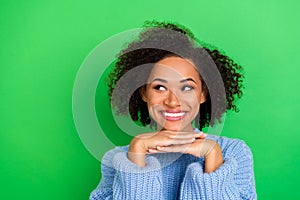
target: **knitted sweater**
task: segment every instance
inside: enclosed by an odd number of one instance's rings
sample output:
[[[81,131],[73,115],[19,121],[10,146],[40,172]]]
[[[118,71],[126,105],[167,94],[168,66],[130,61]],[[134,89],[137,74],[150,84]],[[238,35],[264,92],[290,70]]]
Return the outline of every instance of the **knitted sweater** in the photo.
[[[253,161],[252,154],[248,146],[241,140],[209,135],[205,139],[214,140],[218,142],[222,150],[224,162],[218,169],[210,173],[204,173],[204,163],[205,161],[203,157],[199,158],[188,154],[172,153],[152,154],[146,156],[146,167],[142,168],[131,162],[127,157],[128,146],[117,147],[107,152],[102,160],[102,178],[98,186],[90,195],[90,200],[108,199],[127,200],[147,200],[154,199],[158,200],[181,199],[208,199],[213,200],[226,199],[230,200],[241,199],[256,199],[256,193],[253,169]]]

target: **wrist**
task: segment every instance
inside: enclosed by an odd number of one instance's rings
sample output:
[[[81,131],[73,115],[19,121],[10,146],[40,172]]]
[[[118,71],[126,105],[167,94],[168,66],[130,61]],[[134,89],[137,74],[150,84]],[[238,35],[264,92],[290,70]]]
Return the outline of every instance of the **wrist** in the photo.
[[[137,165],[141,167],[145,167],[146,165],[146,151],[145,146],[142,142],[142,141],[136,138],[133,138],[131,142],[129,148],[127,156],[128,156],[128,159]]]
[[[129,147],[129,152],[137,154],[145,154],[147,153],[147,149],[145,145],[142,140],[142,139],[135,137],[131,140]]]
[[[216,143],[212,149],[205,157],[205,173],[209,173],[214,171],[220,167],[223,163],[223,160],[222,151],[218,143]]]

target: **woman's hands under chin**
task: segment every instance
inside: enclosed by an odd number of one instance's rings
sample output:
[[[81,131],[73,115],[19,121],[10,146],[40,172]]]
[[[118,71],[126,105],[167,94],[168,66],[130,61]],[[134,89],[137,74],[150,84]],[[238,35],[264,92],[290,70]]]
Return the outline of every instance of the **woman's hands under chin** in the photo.
[[[206,140],[205,137],[203,138],[199,138],[194,141],[190,144],[186,144],[167,146],[161,147],[159,146],[155,149],[149,149],[149,153],[161,153],[174,152],[178,152],[188,154],[190,154],[197,157],[204,157],[205,159],[205,172],[208,173],[215,171],[218,168],[223,164],[223,160],[222,151],[219,144],[216,142],[212,140]]]
[[[156,148],[159,147],[167,147],[174,146],[189,145],[193,143],[196,139],[204,139],[206,135],[201,132],[182,132],[174,131],[165,130],[157,132],[140,134],[132,139],[129,147],[128,156],[129,160],[142,167],[146,166],[145,159],[145,155],[151,153],[157,153],[155,152],[151,152],[151,150],[156,150],[158,154],[159,153],[166,152],[168,151],[160,151]]]
[[[222,165],[223,161],[222,152],[220,147],[218,143],[212,140],[205,140],[206,135],[202,132],[178,132],[165,130],[158,132],[141,134],[133,138],[131,142],[129,147],[128,156],[129,160],[142,167],[146,166],[145,156],[146,154],[159,153],[178,152],[193,155],[197,157],[205,157],[205,172],[212,172]]]

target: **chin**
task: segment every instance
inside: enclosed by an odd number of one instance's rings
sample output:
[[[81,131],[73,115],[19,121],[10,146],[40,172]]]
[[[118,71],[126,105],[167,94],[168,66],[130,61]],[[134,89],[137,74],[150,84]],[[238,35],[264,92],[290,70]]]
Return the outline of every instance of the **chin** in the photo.
[[[180,123],[169,123],[167,121],[165,125],[164,123],[163,129],[168,130],[175,131],[179,131],[184,130],[186,126],[181,126],[184,124]]]

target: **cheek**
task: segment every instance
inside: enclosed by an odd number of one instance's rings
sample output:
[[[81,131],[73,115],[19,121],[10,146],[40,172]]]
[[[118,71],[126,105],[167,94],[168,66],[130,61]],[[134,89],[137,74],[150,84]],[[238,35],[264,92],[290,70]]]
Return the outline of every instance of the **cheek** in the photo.
[[[192,109],[193,113],[198,113],[199,111],[201,99],[199,95],[199,97],[191,96],[190,98],[186,98],[185,102],[186,104],[187,105]]]
[[[200,102],[199,102],[196,100],[192,102],[190,102],[190,106],[193,108],[194,112],[198,112],[200,107]]]
[[[205,99],[203,95],[200,93],[198,94],[197,95],[197,101],[199,104]]]
[[[162,103],[162,98],[158,96],[157,97],[155,96],[151,96],[147,101],[148,110],[150,110],[150,109],[162,104],[161,101]]]
[[[166,95],[163,93],[153,92],[149,92],[147,96],[148,98],[147,102],[151,104],[159,103],[160,102],[164,99]]]
[[[196,105],[201,103],[202,97],[200,93],[193,92],[195,93],[186,94],[181,97],[183,101],[187,102],[189,104]]]

